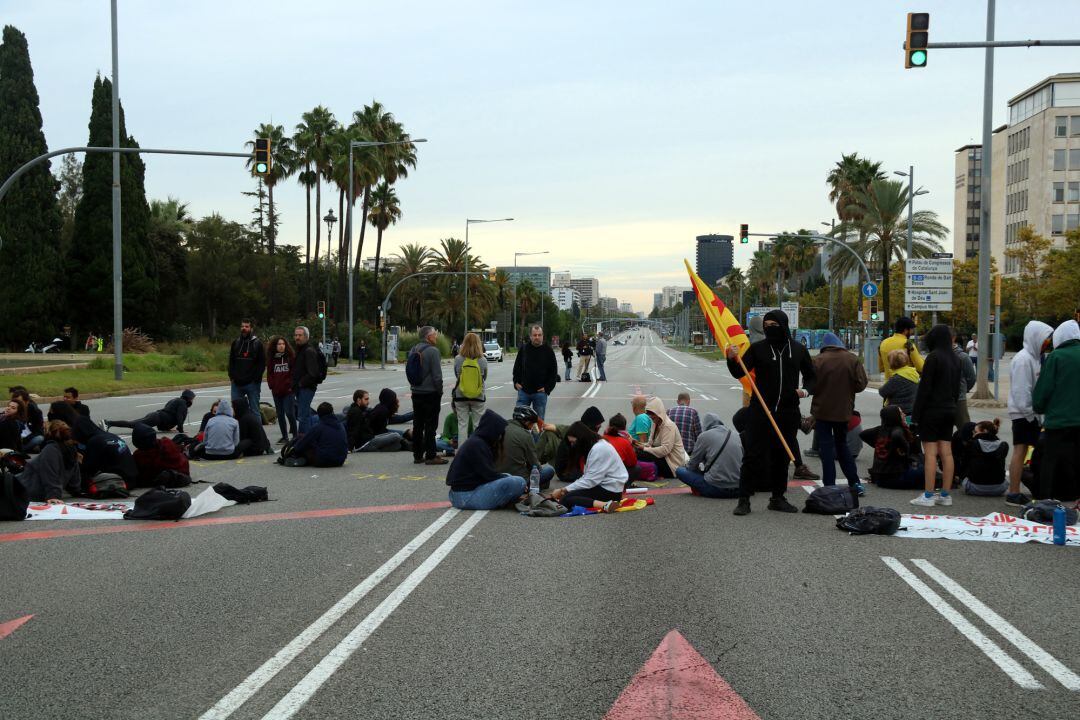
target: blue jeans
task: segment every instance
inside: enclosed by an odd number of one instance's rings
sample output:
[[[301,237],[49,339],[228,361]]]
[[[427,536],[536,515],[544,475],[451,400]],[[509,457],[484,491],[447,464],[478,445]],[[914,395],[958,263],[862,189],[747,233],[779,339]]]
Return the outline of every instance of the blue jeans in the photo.
[[[452,455],[455,453],[455,449],[451,443],[441,437],[436,438],[436,450],[445,454]]]
[[[449,491],[449,500],[453,507],[465,510],[491,510],[501,508],[511,503],[519,498],[526,492],[527,484],[523,478],[509,475],[504,475],[494,481],[484,484],[470,491]]]
[[[604,369],[604,362],[606,361],[606,357],[602,357],[597,354],[594,358],[598,374],[598,381],[606,381],[606,375]]]
[[[572,377],[572,369],[573,365],[572,360],[565,360],[565,374],[564,378],[566,381],[570,381]]]
[[[527,393],[522,389],[517,390],[517,405],[531,406],[542,420],[545,416],[548,399],[548,394],[543,392],[531,393]]]
[[[295,437],[297,433],[297,422],[295,400],[293,394],[279,396],[273,395],[278,424],[283,438]]]
[[[261,381],[244,385],[239,385],[235,382],[231,384],[231,398],[234,404],[241,399],[246,399],[252,411],[256,413],[260,412],[259,406],[261,390]]]
[[[815,437],[818,442],[822,469],[822,485],[827,486],[835,485],[836,479],[836,463],[838,460],[849,485],[854,485],[860,482],[856,465],[847,444],[847,422],[833,422],[817,420],[815,426]]]
[[[296,404],[296,414],[298,425],[298,430],[301,434],[305,433],[310,429],[312,412],[311,405],[315,395],[315,389],[299,388],[294,391],[294,395]]]
[[[685,467],[676,468],[676,478],[704,497],[722,499],[733,499],[739,497],[739,490],[738,486],[731,488],[717,488],[706,481],[704,475]]]

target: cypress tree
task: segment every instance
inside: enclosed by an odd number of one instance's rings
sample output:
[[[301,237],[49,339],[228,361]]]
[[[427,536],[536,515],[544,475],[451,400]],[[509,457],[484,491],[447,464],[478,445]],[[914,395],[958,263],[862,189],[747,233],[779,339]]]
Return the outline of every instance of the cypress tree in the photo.
[[[83,193],[75,212],[73,245],[66,261],[68,302],[78,329],[109,333],[112,328],[112,156],[108,153],[87,153],[83,166]],[[149,332],[159,331],[163,323],[156,306],[158,288],[156,265],[149,235],[149,210],[144,186],[145,166],[139,155],[121,155],[121,236],[123,283],[123,319],[125,327],[139,327]],[[88,146],[111,146],[111,81],[98,76],[94,81],[89,128]],[[127,135],[122,105],[120,111],[121,147],[139,147],[133,138]]]
[[[0,285],[0,343],[20,349],[32,339],[49,340],[60,330],[62,309],[61,300],[55,290],[59,283],[61,266],[60,249],[61,219],[57,203],[59,184],[50,173],[50,164],[46,162],[36,166],[16,181],[0,204],[0,264],[8,276],[8,281]],[[3,29],[0,45],[0,183],[25,162],[47,151],[37,93],[25,35],[10,24]]]

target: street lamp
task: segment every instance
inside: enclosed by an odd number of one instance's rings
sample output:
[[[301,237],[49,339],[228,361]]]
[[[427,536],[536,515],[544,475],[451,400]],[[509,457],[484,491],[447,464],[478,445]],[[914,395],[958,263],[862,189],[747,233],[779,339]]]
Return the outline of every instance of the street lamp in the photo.
[[[464,303],[464,330],[462,338],[469,332],[468,301],[469,287],[469,270],[468,266],[469,258],[469,226],[472,224],[514,221],[514,218],[503,218],[499,219],[466,219],[465,248],[464,264],[465,280]]]
[[[529,256],[534,255],[549,254],[550,251],[533,251],[529,252],[514,252],[514,267],[516,268],[518,264],[517,261],[519,256]],[[518,301],[516,290],[518,285],[514,284],[514,297],[513,318],[512,322],[515,342],[516,344],[516,313]],[[541,309],[543,313],[543,303],[541,298]],[[541,319],[541,324],[544,322]]]
[[[426,138],[389,141],[350,141],[349,156],[349,192],[346,225],[348,264],[348,310],[349,340],[348,357],[353,360],[354,354],[353,339],[354,327],[354,301],[353,268],[351,242],[353,205],[355,201],[353,161],[353,152],[355,148],[362,148],[404,144],[427,143]],[[376,278],[376,289],[378,284],[378,279]]]
[[[834,318],[833,314],[834,298],[834,279],[830,270],[829,272],[829,286],[828,329],[833,332],[834,326]],[[830,234],[835,228],[835,219],[828,222],[821,222],[822,225],[830,228]]]
[[[332,229],[337,220],[332,208],[331,208],[323,219],[327,226],[327,259],[325,268],[326,276],[326,292],[324,301],[328,304],[330,292],[330,275],[329,271],[330,265],[330,260]],[[323,343],[326,344],[326,319],[324,313],[323,324]]]
[[[908,259],[912,258],[913,218],[913,200],[915,196],[927,194],[930,192],[923,189],[914,192],[913,185],[913,181],[914,171],[913,166],[909,166],[909,171],[906,173],[902,171],[894,171],[895,175],[909,178],[909,198],[908,227],[906,257]]]

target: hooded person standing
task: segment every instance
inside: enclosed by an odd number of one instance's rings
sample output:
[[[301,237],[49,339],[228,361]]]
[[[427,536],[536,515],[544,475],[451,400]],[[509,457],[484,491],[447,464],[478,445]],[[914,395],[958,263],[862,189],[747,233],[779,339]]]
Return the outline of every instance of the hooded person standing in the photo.
[[[1053,328],[1044,322],[1034,320],[1027,323],[1023,336],[1023,348],[1014,356],[1010,366],[1010,391],[1008,399],[1008,411],[1012,424],[1013,453],[1009,473],[1009,487],[1005,497],[1005,504],[1022,507],[1031,499],[1020,491],[1025,459],[1029,450],[1038,445],[1041,428],[1041,422],[1033,407],[1033,392],[1041,371],[1043,358],[1052,343]]]
[[[228,373],[231,383],[231,395],[234,406],[239,400],[246,400],[253,412],[258,413],[263,373],[266,368],[266,357],[264,347],[253,331],[253,323],[249,318],[241,321],[239,337],[232,343],[229,356]]]
[[[1045,442],[1040,473],[1037,483],[1039,488],[1038,499],[1055,498],[1064,501],[1076,500],[1078,492],[1076,457],[1080,442],[1080,325],[1073,319],[1062,323],[1053,333],[1053,350],[1047,358],[1033,390],[1033,411],[1044,416]]]
[[[928,507],[936,505],[952,506],[952,498],[950,493],[954,479],[955,468],[951,442],[958,397],[962,381],[960,364],[952,349],[952,335],[949,326],[940,324],[933,327],[926,336],[927,357],[924,364],[912,414],[912,420],[922,441],[925,460],[924,473],[924,493],[910,501],[913,505]],[[941,459],[943,481],[940,495],[934,494],[938,458]]]
[[[834,485],[836,478],[836,462],[838,461],[850,487],[862,495],[863,489],[859,480],[857,468],[847,443],[848,424],[853,414],[856,395],[867,387],[868,379],[862,364],[857,356],[848,351],[840,338],[829,331],[824,335],[820,354],[812,361],[816,378],[810,414],[815,418],[815,435],[818,443],[822,467],[822,483],[826,486]]]
[[[814,391],[815,371],[808,352],[802,343],[792,343],[787,315],[779,310],[772,310],[763,317],[765,339],[751,344],[742,358],[748,372],[753,371],[759,392],[789,448],[795,444],[800,422],[799,399]],[[793,513],[798,510],[786,500],[788,456],[760,401],[755,399],[746,409],[746,443],[740,475],[740,496],[734,515],[746,515],[751,511],[750,500],[756,478],[763,478],[771,489],[770,510]],[[738,380],[745,373],[737,360],[738,348],[730,344],[726,353],[729,372]],[[802,375],[803,389],[799,388],[799,375]]]

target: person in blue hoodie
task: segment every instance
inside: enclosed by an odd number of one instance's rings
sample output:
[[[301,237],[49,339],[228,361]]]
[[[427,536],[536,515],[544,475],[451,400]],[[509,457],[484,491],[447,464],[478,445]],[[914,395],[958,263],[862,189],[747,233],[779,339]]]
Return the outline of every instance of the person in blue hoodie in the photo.
[[[323,402],[317,408],[318,421],[295,443],[292,456],[286,460],[285,465],[292,466],[338,467],[344,464],[348,454],[348,440],[345,428],[335,414],[331,403]]]
[[[519,500],[526,492],[527,483],[524,478],[499,472],[496,467],[502,452],[507,421],[492,410],[486,410],[472,435],[460,445],[447,474],[446,483],[449,487],[449,501],[454,508],[472,510],[490,510],[503,507]]]

